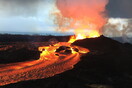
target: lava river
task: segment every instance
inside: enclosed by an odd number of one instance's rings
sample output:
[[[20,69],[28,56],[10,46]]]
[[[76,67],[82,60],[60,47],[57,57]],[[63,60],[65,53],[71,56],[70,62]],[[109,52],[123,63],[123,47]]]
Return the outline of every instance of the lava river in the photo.
[[[72,69],[75,64],[80,61],[80,56],[84,54],[89,52],[90,51],[86,49],[78,46],[71,45],[70,43],[64,42],[60,42],[60,43],[52,45],[53,46],[47,46],[39,47],[39,51],[42,51],[41,55],[40,53],[40,58],[38,60],[22,62],[6,64],[1,64],[0,67],[0,86],[6,85],[12,83],[14,83],[22,81],[29,80],[40,79],[50,77],[63,72],[67,70],[68,70]]]

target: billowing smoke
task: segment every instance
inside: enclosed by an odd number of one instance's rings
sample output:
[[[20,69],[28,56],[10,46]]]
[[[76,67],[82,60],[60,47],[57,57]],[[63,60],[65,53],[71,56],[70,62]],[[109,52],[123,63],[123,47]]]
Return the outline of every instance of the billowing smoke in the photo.
[[[104,35],[108,37],[112,37],[117,39],[117,37],[123,38],[119,40],[122,42],[127,42],[132,43],[132,19],[124,18],[109,18],[108,22],[107,23],[104,27],[103,34]]]
[[[82,30],[79,32],[86,30],[95,30],[100,31],[100,30],[106,22],[107,20],[106,11],[105,6],[107,5],[108,1],[109,0],[57,0],[56,3],[57,8],[59,9],[59,13],[56,13],[56,18],[55,23],[59,25],[59,28],[57,28],[61,31],[64,31],[72,29],[74,29],[74,31],[79,30],[77,29]]]

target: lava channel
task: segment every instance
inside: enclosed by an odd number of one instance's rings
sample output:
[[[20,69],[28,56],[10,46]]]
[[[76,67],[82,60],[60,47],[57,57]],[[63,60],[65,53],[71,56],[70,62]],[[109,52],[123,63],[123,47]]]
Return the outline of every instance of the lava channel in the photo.
[[[41,55],[40,53],[40,58],[38,60],[22,62],[7,64],[1,64],[0,67],[0,86],[7,85],[7,84],[16,83],[21,81],[32,80],[46,78],[50,77],[63,72],[71,69],[75,66],[74,65],[80,61],[80,57],[84,54],[89,52],[89,50],[78,46],[71,45],[70,43],[65,42],[61,42],[59,43],[51,46],[47,46],[39,47],[39,51],[42,51]]]

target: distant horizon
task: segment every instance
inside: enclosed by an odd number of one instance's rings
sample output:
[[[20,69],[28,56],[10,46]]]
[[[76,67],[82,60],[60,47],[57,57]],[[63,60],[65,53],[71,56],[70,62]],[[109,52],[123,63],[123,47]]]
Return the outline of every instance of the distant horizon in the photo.
[[[7,32],[3,33],[5,32],[1,33],[0,31],[0,35],[21,35],[25,36],[23,35],[28,36],[26,35],[33,36],[37,36],[35,35],[40,36],[71,36],[76,34],[70,33],[72,34],[68,33],[69,34],[63,33],[57,33],[59,32],[53,33],[54,32],[50,33],[33,33],[29,32],[23,33],[21,32],[17,33],[19,32],[14,32],[10,33],[12,32],[8,33]],[[114,37],[110,37],[102,34],[103,36],[108,37],[119,42],[124,43],[128,43],[132,44],[132,36],[131,38],[121,37],[123,36]]]
[[[18,34],[23,35],[58,35],[56,36],[63,35],[74,35],[74,33],[68,32],[54,32],[56,31],[48,32],[24,32],[10,31],[0,31],[0,34],[14,34],[18,35],[16,34],[20,35]]]

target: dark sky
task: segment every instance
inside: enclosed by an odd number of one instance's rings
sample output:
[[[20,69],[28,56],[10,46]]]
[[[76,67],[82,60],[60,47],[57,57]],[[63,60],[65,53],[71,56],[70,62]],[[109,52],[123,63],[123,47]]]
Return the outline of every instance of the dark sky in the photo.
[[[108,13],[110,17],[114,17],[127,18],[132,18],[132,0],[109,0],[109,4],[107,6]]]

